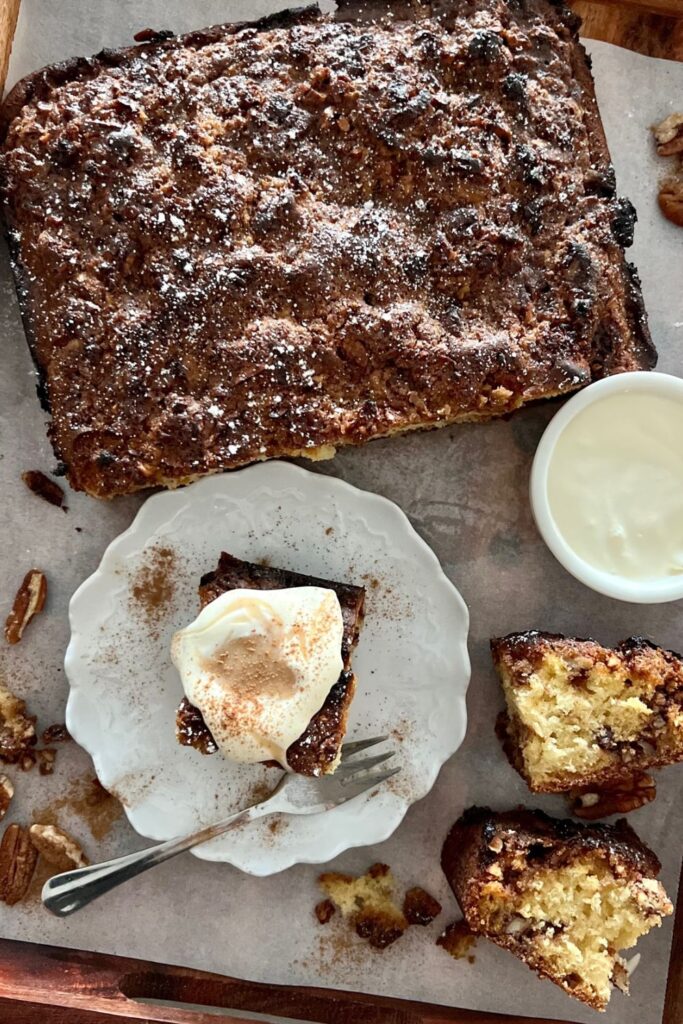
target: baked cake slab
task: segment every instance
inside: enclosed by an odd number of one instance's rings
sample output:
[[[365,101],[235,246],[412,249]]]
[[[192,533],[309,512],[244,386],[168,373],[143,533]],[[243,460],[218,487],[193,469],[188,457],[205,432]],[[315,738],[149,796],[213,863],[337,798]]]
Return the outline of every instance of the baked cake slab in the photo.
[[[310,9],[250,25],[228,25],[71,61],[34,73],[14,87],[2,110],[2,200],[23,318],[52,420],[51,439],[73,487],[104,498],[155,485],[179,485],[204,474],[280,456],[328,457],[339,447],[405,431],[502,415],[531,400],[569,392],[607,374],[654,365],[637,276],[622,255],[632,236],[633,209],[618,199],[586,56],[577,38],[578,19],[550,0],[465,0],[456,4],[411,5],[410,13],[370,22],[344,8],[335,22]]]

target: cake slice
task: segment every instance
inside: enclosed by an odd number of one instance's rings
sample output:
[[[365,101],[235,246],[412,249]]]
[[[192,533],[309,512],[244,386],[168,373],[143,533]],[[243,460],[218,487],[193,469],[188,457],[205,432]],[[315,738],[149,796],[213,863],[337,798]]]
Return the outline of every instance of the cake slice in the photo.
[[[539,811],[520,810],[503,813],[473,806],[453,825],[442,850],[442,866],[471,931],[486,937],[511,952],[541,976],[550,979],[574,997],[601,1011],[609,1002],[612,984],[628,992],[629,964],[622,960],[619,952],[630,948],[674,909],[657,877],[661,865],[654,853],[643,844],[623,818],[614,825],[584,825],[568,820],[554,819]]]
[[[343,670],[320,710],[315,714],[306,730],[286,751],[289,769],[299,774],[316,776],[333,772],[338,762],[356,682],[350,667],[351,654],[357,642],[362,624],[365,594],[364,588],[308,576],[284,569],[270,567],[241,560],[223,552],[216,570],[202,577],[199,588],[200,604],[202,608],[225,592],[236,589],[247,589],[261,591],[308,586],[328,588],[336,593],[341,608],[343,624],[342,648]],[[177,711],[176,734],[181,744],[193,747],[204,754],[213,754],[218,748],[200,711],[184,697]]]
[[[639,637],[630,637],[612,650],[595,642],[535,631],[513,634],[491,641],[492,656],[504,690],[508,710],[499,718],[499,730],[507,755],[533,792],[554,792],[612,786],[632,778],[644,770],[683,760],[683,660],[676,653],[664,650]]]

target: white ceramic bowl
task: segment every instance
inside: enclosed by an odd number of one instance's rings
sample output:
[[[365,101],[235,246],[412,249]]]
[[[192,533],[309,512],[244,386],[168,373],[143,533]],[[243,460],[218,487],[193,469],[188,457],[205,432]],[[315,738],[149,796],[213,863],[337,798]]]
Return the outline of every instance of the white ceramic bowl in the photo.
[[[544,432],[535,454],[530,481],[530,493],[533,515],[542,537],[556,558],[570,574],[598,593],[627,602],[648,604],[668,602],[683,598],[683,576],[669,576],[654,580],[636,581],[606,572],[593,566],[577,555],[561,534],[551,513],[547,490],[548,474],[559,438],[575,416],[587,407],[617,394],[648,394],[683,403],[683,379],[662,373],[650,372],[632,372],[609,377],[591,385],[571,398],[554,417]]]

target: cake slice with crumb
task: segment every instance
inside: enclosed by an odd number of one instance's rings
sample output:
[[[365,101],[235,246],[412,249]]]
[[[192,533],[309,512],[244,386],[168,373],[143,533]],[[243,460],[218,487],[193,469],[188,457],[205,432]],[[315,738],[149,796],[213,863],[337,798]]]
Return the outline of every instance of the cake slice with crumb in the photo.
[[[535,631],[511,634],[491,641],[492,657],[503,687],[508,710],[499,718],[499,733],[509,758],[533,792],[557,792],[614,786],[646,770],[683,760],[683,660],[676,653],[657,647],[641,637],[632,637],[610,650],[594,641]]]
[[[661,866],[655,854],[644,845],[623,818],[614,825],[584,825],[568,820],[553,819],[539,811],[520,810],[501,813],[473,806],[453,825],[442,850],[442,866],[471,931],[486,937],[511,952],[541,976],[550,979],[570,995],[599,1010],[607,1008],[613,984],[626,993],[634,961],[626,962],[618,954],[630,948],[674,909],[657,877]]]

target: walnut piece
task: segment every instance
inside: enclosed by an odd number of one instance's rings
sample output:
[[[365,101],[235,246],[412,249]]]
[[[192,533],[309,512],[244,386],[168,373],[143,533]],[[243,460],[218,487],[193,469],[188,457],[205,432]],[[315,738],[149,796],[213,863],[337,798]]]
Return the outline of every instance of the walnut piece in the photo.
[[[11,824],[5,831],[0,844],[0,900],[12,906],[25,896],[32,879],[38,857],[38,853],[30,841],[28,831],[16,824]]]
[[[87,866],[89,862],[78,843],[65,831],[54,825],[33,824],[29,830],[30,841],[35,849],[58,873]]]
[[[29,489],[35,494],[56,507],[63,507],[64,496],[64,492],[60,485],[53,481],[41,471],[34,470],[22,473],[22,479]]]
[[[683,113],[675,112],[670,115],[652,128],[657,148],[657,153],[661,156],[670,156],[679,153],[683,153]]]
[[[5,817],[14,794],[14,787],[10,779],[5,775],[0,775],[0,820]]]
[[[25,702],[17,697],[0,682],[0,761],[9,764],[19,764],[25,770],[33,766],[35,759],[32,749],[36,744],[35,717],[27,715]]]
[[[37,569],[31,569],[26,575],[15,597],[12,609],[6,621],[5,628],[5,636],[8,644],[15,644],[20,641],[27,626],[34,617],[43,609],[47,594],[47,583],[45,575]]]
[[[571,811],[575,816],[587,820],[593,820],[619,813],[623,814],[637,809],[654,800],[656,796],[656,785],[651,775],[641,772],[630,778],[600,790],[587,792],[574,790],[570,792]]]
[[[661,210],[665,217],[675,224],[683,227],[683,177],[671,177],[664,180],[661,184],[658,196],[659,205]]]

